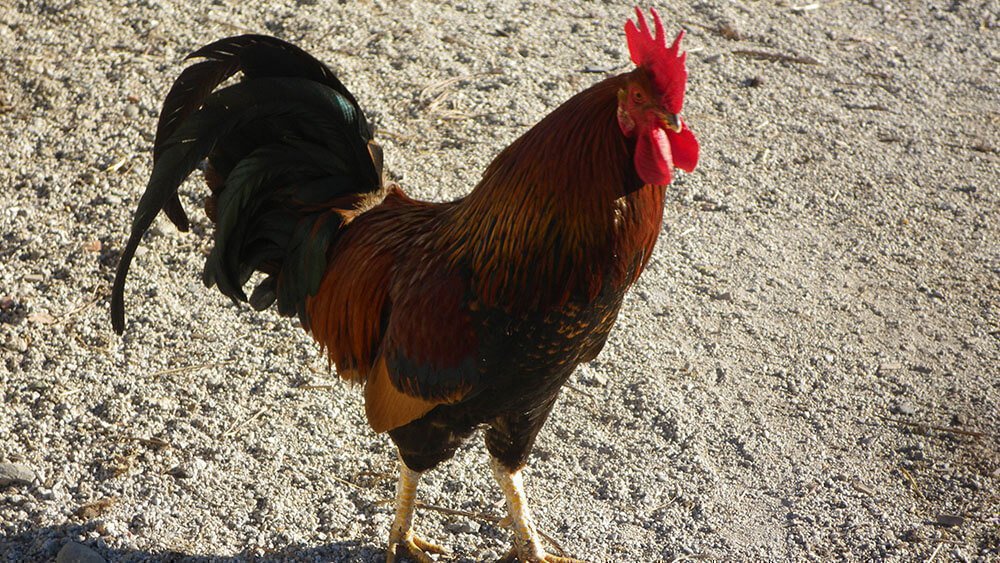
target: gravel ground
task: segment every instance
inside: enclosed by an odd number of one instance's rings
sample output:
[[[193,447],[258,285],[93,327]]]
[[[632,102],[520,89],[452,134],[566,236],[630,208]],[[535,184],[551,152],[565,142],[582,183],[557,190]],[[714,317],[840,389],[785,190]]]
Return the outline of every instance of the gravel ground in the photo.
[[[685,116],[703,144],[700,168],[671,185],[660,243],[601,356],[576,373],[539,440],[526,481],[541,527],[571,555],[595,561],[748,560],[998,561],[1000,550],[1000,177],[998,0],[760,2],[707,0],[661,7],[668,28],[688,28],[690,82]],[[127,294],[130,323],[124,339],[112,334],[107,311],[110,283],[135,205],[150,171],[150,150],[159,104],[189,51],[221,36],[263,31],[298,43],[338,70],[376,122],[392,174],[418,198],[449,199],[467,193],[493,155],[560,102],[628,62],[621,28],[631,9],[621,2],[426,2],[275,0],[263,8],[231,0],[4,1],[0,6],[0,545],[0,561],[50,560],[83,544],[108,561],[297,560],[382,561],[396,471],[392,444],[365,426],[360,392],[338,382],[306,335],[288,320],[233,305],[199,283],[210,225],[199,211],[191,235],[158,221],[139,252]],[[478,440],[425,479],[420,499],[464,514],[421,509],[417,529],[452,548],[458,561],[493,560],[509,546],[508,534],[489,518],[503,513]],[[191,209],[203,195],[197,177],[182,191]]]

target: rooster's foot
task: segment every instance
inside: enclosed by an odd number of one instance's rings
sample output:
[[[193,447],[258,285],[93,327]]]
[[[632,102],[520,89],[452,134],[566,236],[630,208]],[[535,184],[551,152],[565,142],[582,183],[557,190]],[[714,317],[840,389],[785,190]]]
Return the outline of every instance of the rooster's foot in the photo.
[[[411,558],[418,563],[435,563],[428,553],[444,555],[450,555],[450,552],[446,548],[422,539],[411,531],[408,531],[398,537],[393,537],[397,534],[392,534],[387,551],[386,563],[396,563],[398,557],[407,557]]]
[[[499,522],[500,526],[510,528],[513,533],[514,547],[499,561],[507,563],[584,563],[579,560],[548,554],[541,546],[541,537],[534,524],[528,507],[520,470],[512,470],[506,467],[497,458],[491,458],[491,465],[495,477],[505,495],[508,511],[508,515]]]
[[[449,551],[443,547],[422,539],[414,534],[413,527],[416,488],[420,477],[420,473],[411,469],[401,460],[400,467],[400,479],[397,487],[396,504],[396,513],[390,532],[386,558],[386,563],[397,563],[397,558],[406,556],[414,560],[418,563],[435,563],[428,553],[449,555]]]

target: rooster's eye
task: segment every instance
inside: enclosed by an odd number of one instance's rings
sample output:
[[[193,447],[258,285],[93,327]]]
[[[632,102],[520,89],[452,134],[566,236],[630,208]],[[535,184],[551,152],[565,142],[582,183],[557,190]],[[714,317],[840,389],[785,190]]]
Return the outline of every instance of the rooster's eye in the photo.
[[[639,104],[640,104],[644,103],[645,99],[643,94],[641,91],[635,90],[637,91],[633,91],[632,96],[634,103]]]

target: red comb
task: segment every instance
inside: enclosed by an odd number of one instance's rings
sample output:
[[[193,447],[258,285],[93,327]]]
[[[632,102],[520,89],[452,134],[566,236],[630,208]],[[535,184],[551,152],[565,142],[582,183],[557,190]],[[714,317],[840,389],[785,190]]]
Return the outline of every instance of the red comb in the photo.
[[[663,96],[665,109],[677,115],[681,111],[688,73],[685,65],[686,53],[678,53],[680,42],[684,35],[684,30],[680,31],[670,48],[666,46],[663,25],[655,9],[650,8],[655,28],[655,37],[651,34],[642,11],[636,6],[638,28],[630,19],[625,26],[626,36],[631,58],[636,65],[645,68],[650,72],[653,83]]]

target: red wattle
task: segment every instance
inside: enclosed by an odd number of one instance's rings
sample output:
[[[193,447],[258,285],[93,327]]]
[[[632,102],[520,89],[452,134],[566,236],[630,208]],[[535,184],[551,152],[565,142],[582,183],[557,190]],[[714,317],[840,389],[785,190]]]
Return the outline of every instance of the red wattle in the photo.
[[[655,127],[639,134],[634,159],[636,170],[641,180],[646,184],[659,185],[666,185],[672,181],[671,159],[671,144],[663,128]]]
[[[682,122],[682,128],[680,132],[667,131],[666,134],[670,144],[673,165],[687,172],[692,172],[695,168],[697,164],[699,155],[699,146],[698,142],[691,131],[686,124]]]

